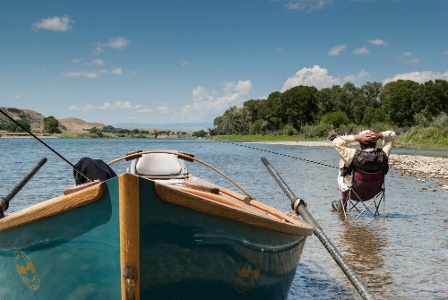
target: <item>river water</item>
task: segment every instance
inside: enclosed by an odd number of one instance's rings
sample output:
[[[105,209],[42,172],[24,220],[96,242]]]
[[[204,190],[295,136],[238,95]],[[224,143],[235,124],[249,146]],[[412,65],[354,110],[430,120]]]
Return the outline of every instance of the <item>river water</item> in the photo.
[[[296,196],[306,200],[310,212],[365,284],[375,299],[448,299],[448,193],[436,188],[436,192],[420,191],[424,186],[437,186],[434,179],[420,184],[415,177],[403,176],[392,168],[386,178],[386,204],[384,217],[375,219],[368,215],[356,220],[352,218],[346,221],[331,210],[330,202],[338,199],[336,180],[338,155],[334,149],[327,147],[308,147],[296,146],[228,143],[188,139],[42,139],[53,149],[74,165],[83,156],[102,159],[107,162],[122,156],[127,152],[139,149],[145,150],[158,149],[180,150],[194,154],[198,158],[211,164],[228,175],[259,200],[284,211],[290,211],[290,202],[272,178],[261,161],[261,157],[266,157]],[[73,172],[70,166],[38,141],[30,138],[16,139],[0,138],[0,196],[6,195],[26,173],[34,167],[41,158],[47,157],[48,161],[20,193],[11,201],[9,211],[16,211],[49,198],[59,196],[64,189],[74,184]],[[316,237],[312,235],[307,241],[288,299],[361,299],[344,274]],[[221,185],[234,189],[226,180],[198,164],[189,164],[189,172],[216,182]],[[124,171],[130,163],[120,162],[112,166],[117,173]]]

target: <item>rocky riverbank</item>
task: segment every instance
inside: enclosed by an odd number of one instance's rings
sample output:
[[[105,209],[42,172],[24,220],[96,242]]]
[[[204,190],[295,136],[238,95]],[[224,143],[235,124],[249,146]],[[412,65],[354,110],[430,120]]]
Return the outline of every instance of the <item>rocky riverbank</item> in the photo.
[[[448,191],[448,158],[436,157],[405,155],[398,155],[392,153],[389,158],[390,167],[401,172],[401,174],[416,177],[418,182],[423,183],[429,178],[437,179],[436,187],[442,189],[440,190]],[[297,146],[333,147],[333,143],[329,141],[312,141],[290,142],[284,142],[259,142],[265,144],[277,144]],[[429,188],[421,188],[424,190],[433,191],[434,188],[427,187]]]

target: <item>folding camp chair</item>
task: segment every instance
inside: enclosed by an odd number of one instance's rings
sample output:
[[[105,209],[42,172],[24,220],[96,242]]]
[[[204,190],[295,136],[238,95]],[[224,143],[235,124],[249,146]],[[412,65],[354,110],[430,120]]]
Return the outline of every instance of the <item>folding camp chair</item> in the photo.
[[[385,211],[385,181],[384,183],[385,174],[383,170],[375,173],[370,173],[357,169],[352,172],[352,186],[349,188],[345,205],[341,199],[341,206],[346,219],[351,211],[356,211],[357,215],[356,218],[360,217],[364,212],[368,211],[373,217],[380,217],[379,209],[381,204],[383,204],[383,215]]]

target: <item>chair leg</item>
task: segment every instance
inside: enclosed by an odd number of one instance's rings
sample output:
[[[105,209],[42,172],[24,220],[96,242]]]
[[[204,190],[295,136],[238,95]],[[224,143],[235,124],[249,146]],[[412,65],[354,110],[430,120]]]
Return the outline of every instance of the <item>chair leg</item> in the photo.
[[[347,218],[348,213],[347,208],[347,203],[350,202],[346,199],[340,199],[340,201],[343,213],[344,213],[344,217]]]
[[[374,217],[380,217],[380,206],[383,201],[385,201],[384,190],[371,199],[366,201],[356,201],[351,199],[355,198],[359,198],[358,194],[354,190],[350,190],[347,201],[349,206],[345,211],[347,216],[351,210],[356,210],[357,214],[356,219],[358,219],[363,213],[367,211]],[[383,216],[385,212],[384,203],[383,204]],[[359,204],[362,207],[358,207]]]

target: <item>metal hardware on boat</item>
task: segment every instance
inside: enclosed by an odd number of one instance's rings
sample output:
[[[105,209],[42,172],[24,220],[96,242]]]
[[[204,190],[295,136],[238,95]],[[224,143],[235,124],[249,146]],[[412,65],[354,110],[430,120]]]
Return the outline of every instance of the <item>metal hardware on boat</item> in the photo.
[[[136,282],[138,278],[138,276],[137,271],[135,266],[125,266],[123,270],[123,277],[125,278],[126,284],[126,298],[127,300],[136,299]]]
[[[299,211],[298,210],[300,205],[304,205],[307,209],[308,205],[308,203],[303,200],[304,199],[298,198],[297,197],[296,201],[291,203],[292,204],[291,206],[295,213],[299,214]]]

